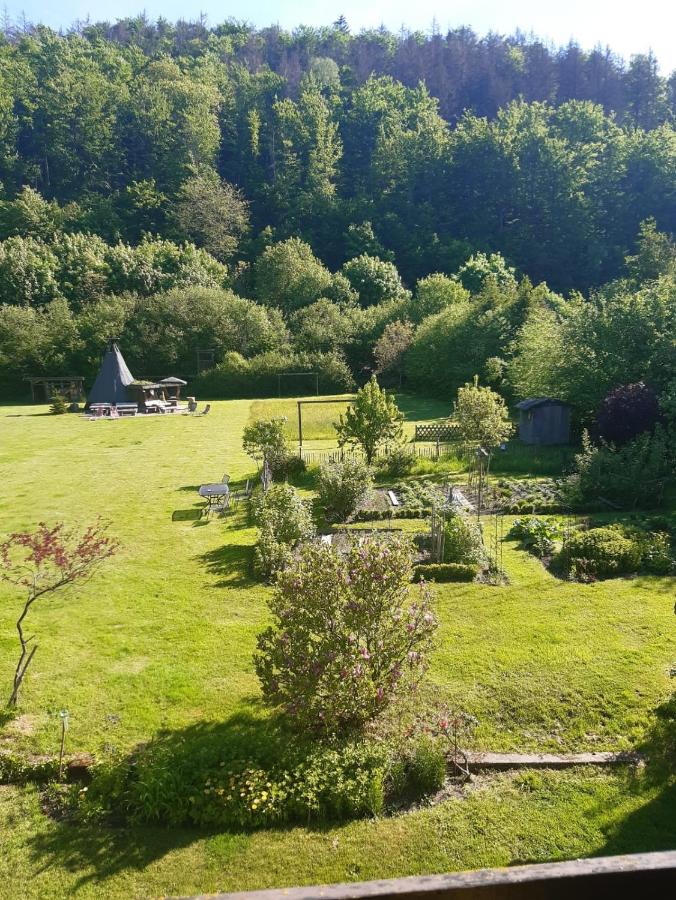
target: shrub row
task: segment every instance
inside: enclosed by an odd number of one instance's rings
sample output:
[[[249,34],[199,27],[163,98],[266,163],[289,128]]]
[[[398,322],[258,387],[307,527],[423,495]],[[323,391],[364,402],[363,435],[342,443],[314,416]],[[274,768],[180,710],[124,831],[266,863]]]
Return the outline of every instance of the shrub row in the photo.
[[[358,740],[338,746],[318,745],[305,755],[286,747],[275,762],[228,758],[227,749],[205,759],[204,754],[178,753],[159,744],[146,746],[135,759],[99,767],[86,795],[77,795],[78,813],[84,819],[105,815],[133,823],[160,823],[175,827],[190,825],[217,827],[256,828],[282,823],[342,820],[381,814],[389,803],[417,799],[442,787],[447,763],[442,745],[425,734],[401,750],[393,751],[386,743]]]
[[[524,499],[510,503],[506,507],[506,511],[513,514],[524,513],[551,514],[561,514],[566,512],[567,508],[559,502],[544,500],[540,498],[535,498],[531,499]]]
[[[393,507],[387,510],[365,509],[360,510],[352,516],[352,522],[382,521],[392,519],[416,519],[423,518],[429,515],[429,510],[418,508],[409,509],[405,507],[395,508]]]
[[[415,567],[414,570],[413,580],[417,582],[423,579],[429,581],[433,580],[439,583],[454,582],[472,582],[480,570],[478,564],[452,563],[443,563],[441,564],[422,564]]]

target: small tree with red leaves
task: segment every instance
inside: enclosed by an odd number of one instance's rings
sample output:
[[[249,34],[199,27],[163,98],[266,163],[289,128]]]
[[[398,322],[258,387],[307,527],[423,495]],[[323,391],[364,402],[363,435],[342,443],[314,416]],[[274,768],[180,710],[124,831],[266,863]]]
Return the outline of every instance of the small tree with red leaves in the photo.
[[[14,676],[12,692],[8,702],[8,706],[16,706],[21,685],[38,646],[34,641],[34,636],[26,636],[23,629],[25,619],[33,604],[40,599],[76,582],[83,581],[90,577],[99,565],[117,550],[118,543],[107,536],[101,524],[89,526],[82,534],[66,530],[62,522],[50,527],[41,522],[34,532],[14,532],[0,547],[0,577],[5,581],[15,584],[26,591],[24,606],[16,624],[21,650]]]

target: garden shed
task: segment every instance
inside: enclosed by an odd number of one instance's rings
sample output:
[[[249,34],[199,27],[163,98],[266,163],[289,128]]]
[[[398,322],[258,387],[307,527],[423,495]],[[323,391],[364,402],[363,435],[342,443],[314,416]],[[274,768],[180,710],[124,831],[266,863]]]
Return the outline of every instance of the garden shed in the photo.
[[[570,406],[563,401],[546,397],[524,399],[516,405],[519,412],[519,436],[523,443],[533,445],[543,445],[566,444],[570,439]]]

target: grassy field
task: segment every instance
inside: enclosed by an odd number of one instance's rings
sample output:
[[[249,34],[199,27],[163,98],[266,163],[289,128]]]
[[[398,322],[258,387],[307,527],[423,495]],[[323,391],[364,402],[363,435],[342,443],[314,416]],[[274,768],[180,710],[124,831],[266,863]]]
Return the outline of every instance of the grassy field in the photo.
[[[345,410],[353,395],[335,395],[336,403],[305,403],[302,407],[303,439],[305,444],[309,442],[331,442],[335,445],[336,436],[334,424]],[[405,427],[405,434],[408,439],[412,439],[415,431],[415,424],[420,421],[431,422],[438,421],[449,415],[451,405],[445,401],[427,398],[423,399],[406,395],[398,395],[397,402],[406,418]],[[297,441],[299,433],[297,399],[268,399],[252,401],[250,415],[251,420],[273,416],[285,416],[287,420],[286,432],[289,441]],[[308,396],[300,399],[309,401],[328,399]]]
[[[105,754],[112,748],[124,750],[164,729],[179,735],[201,723],[223,723],[239,713],[263,716],[251,660],[256,634],[266,620],[266,589],[248,575],[254,537],[242,510],[224,519],[199,520],[198,485],[228,472],[235,483],[253,474],[253,464],[241,451],[241,430],[251,417],[276,412],[285,401],[215,402],[208,417],[156,417],[94,422],[73,416],[51,417],[43,407],[4,407],[0,412],[0,533],[58,520],[80,526],[102,515],[121,544],[121,551],[90,583],[31,612],[31,627],[40,645],[15,719],[0,718],[0,746],[38,752],[57,751],[60,709],[70,711],[69,749]],[[441,805],[398,817],[328,829],[263,831],[252,835],[143,830],[86,831],[43,818],[34,789],[0,788],[0,896],[144,896],[398,875],[676,845],[674,784],[651,777],[581,771],[538,776],[532,785],[512,776],[486,780]],[[668,672],[676,657],[672,578],[643,577],[585,586],[558,581],[513,542],[503,544],[509,586],[445,585],[435,590],[441,624],[426,698],[461,706],[480,719],[473,744],[484,749],[621,749],[641,744],[654,728],[654,710],[672,691]],[[8,691],[17,648],[14,626],[19,599],[8,585],[0,585],[0,690]],[[409,402],[409,416],[422,419],[442,413],[438,404]]]

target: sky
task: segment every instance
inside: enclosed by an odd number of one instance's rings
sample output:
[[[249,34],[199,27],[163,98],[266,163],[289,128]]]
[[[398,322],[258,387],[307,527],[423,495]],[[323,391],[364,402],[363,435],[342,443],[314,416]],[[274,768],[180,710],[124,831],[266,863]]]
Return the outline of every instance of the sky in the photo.
[[[203,12],[211,25],[229,18],[244,19],[260,26],[278,23],[289,30],[298,25],[328,25],[341,13],[345,16],[353,32],[365,27],[377,27],[383,24],[396,31],[403,25],[411,29],[428,30],[435,20],[440,30],[467,24],[481,35],[491,30],[508,35],[518,29],[559,45],[574,39],[586,50],[598,45],[607,46],[627,60],[633,54],[653,51],[665,76],[676,69],[676,1],[668,0],[548,0],[417,0],[334,0],[329,4],[313,0],[250,0],[246,3],[234,3],[224,0],[121,0],[7,0],[3,5],[12,19],[16,19],[23,13],[30,22],[42,22],[56,28],[67,27],[76,20],[111,21],[144,11],[152,19],[161,15],[167,19],[195,19]]]

